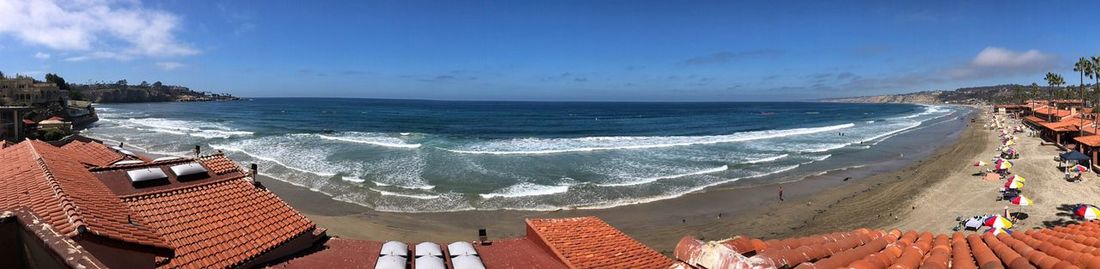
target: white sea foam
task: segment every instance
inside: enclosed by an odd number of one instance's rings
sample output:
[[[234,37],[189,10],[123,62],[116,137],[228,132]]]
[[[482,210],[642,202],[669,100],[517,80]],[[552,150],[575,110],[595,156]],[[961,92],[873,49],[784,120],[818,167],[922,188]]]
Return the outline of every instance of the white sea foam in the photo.
[[[701,136],[625,136],[603,137],[567,138],[529,138],[494,141],[473,145],[463,149],[442,149],[450,152],[469,154],[494,154],[498,155],[521,154],[545,154],[610,150],[644,149],[695,145],[729,143],[794,136],[839,130],[856,126],[852,123],[821,127],[744,132],[725,135]]]
[[[745,164],[753,164],[770,162],[785,158],[789,156],[789,154],[783,154],[779,155],[768,157],[758,159],[750,160],[743,163]]]
[[[639,204],[675,198],[711,187],[734,182],[744,179],[763,177],[789,171],[802,166],[799,164],[789,166],[781,167],[771,171],[749,176],[727,179],[714,182],[707,184],[697,186],[683,191],[665,195],[652,197],[619,199],[619,200],[604,202],[588,205],[577,206],[576,209],[604,209],[628,205],[635,204]]]
[[[301,172],[313,174],[325,177],[331,177],[337,175],[334,173],[313,171],[289,165],[275,158],[253,153],[240,148],[235,147],[227,145],[211,144],[210,146],[213,148],[226,151],[238,152],[260,160],[268,161],[287,168],[293,170]]]
[[[434,195],[412,194],[408,194],[392,192],[380,190],[373,188],[368,188],[369,190],[377,192],[385,196],[394,196],[425,200],[436,199],[440,198],[440,195]]]
[[[318,135],[319,138],[330,140],[362,144],[366,144],[385,147],[402,148],[409,148],[413,149],[418,148],[422,145],[418,144],[410,144],[399,138],[386,136],[385,134],[375,133],[349,132],[344,132],[336,135]]]
[[[406,189],[421,190],[430,190],[435,188],[437,186],[431,185],[407,186],[390,184],[380,182],[372,180],[371,182],[375,184],[376,186],[385,187],[393,187]]]
[[[606,187],[630,186],[651,183],[660,180],[665,179],[669,179],[685,177],[689,176],[707,174],[725,171],[729,169],[728,165],[724,165],[720,167],[713,168],[692,172],[687,173],[663,176],[646,178],[641,179],[632,181],[617,183],[608,183],[596,184],[597,186]]]
[[[365,182],[365,180],[357,177],[345,176],[341,178],[342,180],[355,183],[361,183]]]
[[[487,194],[479,194],[480,197],[484,199],[488,199],[500,197],[501,198],[512,198],[532,196],[538,196],[556,194],[568,192],[569,186],[551,186],[534,184],[525,182],[521,182],[521,183],[513,185],[503,189]]]
[[[206,138],[223,138],[251,136],[253,132],[237,130],[221,124],[201,121],[190,121],[155,118],[130,118],[123,122],[118,122],[124,127],[128,127],[142,130],[165,133],[187,136],[192,136]]]

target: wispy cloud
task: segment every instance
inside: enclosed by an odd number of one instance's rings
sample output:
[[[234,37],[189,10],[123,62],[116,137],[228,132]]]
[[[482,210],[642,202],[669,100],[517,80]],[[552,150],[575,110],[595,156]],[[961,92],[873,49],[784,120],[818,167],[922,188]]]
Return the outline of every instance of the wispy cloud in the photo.
[[[164,70],[169,70],[167,71],[175,70],[180,68],[185,67],[185,64],[177,62],[173,62],[169,61],[167,62],[157,62],[156,65],[160,68]]]
[[[107,59],[126,60],[138,57],[172,57],[193,55],[200,51],[178,40],[174,35],[180,24],[180,17],[164,11],[146,8],[138,1],[87,0],[77,1],[37,0],[0,0],[0,34],[6,34],[27,43],[61,51],[73,51],[80,55],[65,59],[75,61],[95,59]]]
[[[1058,57],[1052,54],[1044,53],[1034,49],[1020,52],[998,47],[987,47],[980,52],[965,66],[949,69],[944,73],[949,77],[955,79],[963,79],[985,77],[992,77],[1025,74],[1046,71],[1053,67]]]
[[[40,52],[36,52],[33,57],[38,59],[42,59],[43,60],[51,58],[51,55],[47,53]]]
[[[752,50],[736,52],[723,51],[707,55],[690,58],[683,61],[682,64],[691,65],[724,64],[747,59],[758,58],[772,58],[784,55],[786,51],[774,49],[760,49],[756,50]]]

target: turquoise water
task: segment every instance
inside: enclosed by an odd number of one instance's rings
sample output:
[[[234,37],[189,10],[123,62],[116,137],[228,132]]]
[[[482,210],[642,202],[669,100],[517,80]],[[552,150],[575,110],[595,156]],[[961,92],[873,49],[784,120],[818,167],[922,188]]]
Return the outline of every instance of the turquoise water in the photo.
[[[208,150],[220,150],[242,163],[258,163],[262,174],[331,195],[337,199],[387,211],[440,211],[512,209],[598,208],[666,199],[721,184],[748,184],[856,165],[927,147],[941,139],[920,134],[958,126],[965,107],[882,104],[778,103],[568,103],[546,102],[459,102],[361,99],[299,99],[259,98],[232,102],[111,104],[98,105],[101,120],[84,134],[109,141],[119,141],[152,153],[183,155],[197,144]],[[899,136],[913,137],[894,143],[881,143]]]

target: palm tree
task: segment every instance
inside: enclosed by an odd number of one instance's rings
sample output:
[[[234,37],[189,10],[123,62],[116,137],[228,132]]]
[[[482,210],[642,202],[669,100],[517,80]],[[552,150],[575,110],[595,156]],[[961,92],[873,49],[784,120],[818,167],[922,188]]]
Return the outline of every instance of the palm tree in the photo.
[[[1051,92],[1050,97],[1050,105],[1054,105],[1054,100],[1053,102],[1055,88],[1056,90],[1058,86],[1064,84],[1064,80],[1061,75],[1050,72],[1048,72],[1044,78],[1047,82],[1050,87],[1051,87],[1050,92]],[[1053,122],[1052,114],[1054,112],[1050,110],[1053,108],[1048,108],[1048,117],[1047,122]]]
[[[1090,59],[1084,57],[1080,57],[1078,61],[1074,66],[1074,71],[1079,72],[1080,83],[1079,92],[1079,97],[1082,101],[1082,109],[1086,106],[1085,97],[1084,95],[1085,91],[1084,78],[1086,73],[1091,73],[1092,68]],[[1082,128],[1079,129],[1079,136],[1083,136],[1084,131],[1083,124],[1084,119],[1083,114],[1078,116],[1080,124]]]

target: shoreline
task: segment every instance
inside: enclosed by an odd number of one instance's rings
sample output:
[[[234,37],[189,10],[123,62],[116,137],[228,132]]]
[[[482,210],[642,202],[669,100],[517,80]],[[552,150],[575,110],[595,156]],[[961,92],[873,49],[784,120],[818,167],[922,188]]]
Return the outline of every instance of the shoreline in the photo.
[[[909,191],[938,181],[960,163],[968,163],[977,156],[990,140],[978,126],[984,121],[967,124],[953,143],[946,143],[925,155],[889,171],[872,171],[861,168],[832,170],[791,182],[742,187],[714,187],[669,199],[602,209],[578,209],[551,211],[525,211],[507,210],[413,213],[380,212],[359,205],[335,200],[326,195],[261,175],[260,181],[284,200],[336,236],[356,239],[418,241],[456,241],[477,238],[477,228],[486,228],[491,239],[524,236],[524,218],[597,216],[638,240],[669,256],[681,236],[693,235],[706,239],[719,239],[741,234],[762,238],[788,237],[864,227],[877,228],[893,224],[892,213],[886,217],[866,218],[905,207],[919,192]],[[783,184],[785,201],[780,204],[777,197],[777,184]],[[966,118],[981,118],[982,110],[973,110]],[[917,176],[922,180],[899,180]]]

